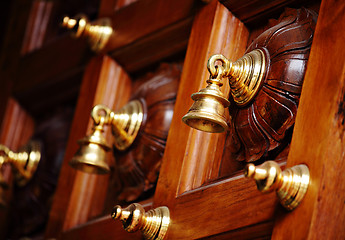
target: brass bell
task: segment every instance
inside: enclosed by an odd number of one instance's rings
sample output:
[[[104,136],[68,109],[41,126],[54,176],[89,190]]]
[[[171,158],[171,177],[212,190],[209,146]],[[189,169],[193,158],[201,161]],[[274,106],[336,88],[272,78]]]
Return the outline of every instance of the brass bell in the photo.
[[[208,132],[212,132],[216,133],[225,131],[228,128],[225,116],[225,109],[230,105],[229,101],[225,98],[223,94],[220,90],[221,83],[215,79],[210,79],[207,87],[192,95],[192,99],[195,101],[191,107],[188,112],[182,119],[189,126],[202,131]]]
[[[110,169],[106,161],[106,155],[110,148],[106,143],[106,141],[103,135],[103,126],[99,125],[95,127],[94,126],[92,134],[83,138],[78,141],[80,147],[77,152],[69,163],[73,168],[89,173],[104,174],[109,173]]]
[[[110,125],[112,129],[112,134],[114,137],[114,147],[119,150],[126,150],[134,142],[144,118],[143,109],[141,102],[136,100],[130,102],[118,111],[114,112],[106,106],[100,105],[96,105],[92,110],[91,115],[94,121],[94,126],[92,134],[78,141],[80,148],[70,162],[71,166],[79,170],[89,173],[104,174],[108,173],[110,169],[106,161],[107,151],[111,150],[107,144],[103,134],[105,125]]]
[[[249,53],[248,53],[234,63],[232,63],[222,55],[213,55],[208,61],[208,70],[210,73],[210,79],[207,80],[208,86],[196,93],[192,94],[192,98],[195,102],[194,103],[188,112],[182,119],[185,123],[191,127],[207,132],[219,133],[227,130],[228,127],[226,119],[225,110],[230,104],[228,100],[220,90],[223,77],[228,77],[231,90],[231,94],[235,103],[240,106],[245,106],[255,97],[260,87],[266,71],[266,58],[264,53],[262,50],[256,49]],[[223,65],[217,65],[217,62],[221,62]]]

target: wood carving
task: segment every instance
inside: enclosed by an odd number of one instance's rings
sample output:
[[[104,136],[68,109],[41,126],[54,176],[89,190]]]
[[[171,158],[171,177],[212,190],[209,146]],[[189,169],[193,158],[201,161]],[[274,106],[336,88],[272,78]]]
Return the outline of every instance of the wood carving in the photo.
[[[281,146],[289,140],[286,133],[294,124],[302,86],[316,23],[316,14],[306,9],[286,9],[279,19],[271,22],[273,26],[264,32],[251,43],[247,50],[249,52],[257,48],[265,50],[269,55],[270,60],[268,72],[262,87],[253,102],[244,108],[237,107],[235,103],[231,104],[230,109],[231,120],[230,127],[230,133],[227,139],[227,146],[234,160],[251,162],[258,160],[263,156],[267,156],[269,152]]]
[[[35,236],[41,236],[47,222],[52,200],[57,183],[68,137],[70,126],[73,116],[73,109],[70,107],[63,107],[48,114],[38,123],[33,137],[36,141],[40,141],[42,145],[42,158],[35,174],[28,184],[22,187],[15,185],[11,205],[7,207],[11,209],[8,219],[9,225],[7,231],[7,239],[20,239],[24,236],[28,237]]]
[[[162,64],[156,73],[152,73],[137,81],[137,86],[136,90],[132,96],[132,99],[140,99],[144,106],[145,115],[143,124],[133,145],[127,150],[123,152],[114,150],[116,162],[115,168],[118,172],[118,178],[121,183],[121,188],[118,200],[127,202],[135,200],[144,193],[153,189],[157,180],[168,134],[172,118],[181,70],[180,65],[176,65]]]

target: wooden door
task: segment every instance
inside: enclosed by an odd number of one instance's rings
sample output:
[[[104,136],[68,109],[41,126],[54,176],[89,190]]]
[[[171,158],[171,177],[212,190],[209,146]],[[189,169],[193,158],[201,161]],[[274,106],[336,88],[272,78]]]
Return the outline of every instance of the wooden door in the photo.
[[[240,170],[219,178],[219,171],[223,157],[227,134],[213,134],[201,132],[190,128],[181,121],[182,116],[187,112],[192,103],[190,95],[206,85],[205,81],[208,77],[206,66],[207,59],[214,53],[221,53],[232,59],[236,59],[243,55],[248,43],[255,35],[254,29],[261,29],[254,21],[265,18],[281,3],[264,4],[260,3],[260,9],[254,2],[238,5],[229,1],[223,1],[224,5],[214,0],[200,9],[194,18],[186,55],[172,122],[170,129],[154,199],[145,207],[169,206],[171,218],[167,239],[301,239],[343,239],[345,235],[344,228],[344,170],[343,158],[344,148],[342,143],[344,115],[344,51],[341,47],[345,40],[344,15],[345,4],[330,0],[323,0],[321,5],[299,107],[288,158],[282,161],[282,165],[292,166],[301,163],[308,164],[311,174],[311,183],[306,196],[301,205],[292,212],[288,212],[280,206],[274,193],[263,194],[258,191],[253,181],[245,178]],[[121,229],[120,223],[115,223],[108,215],[83,224],[63,229],[62,239],[141,239],[140,233],[130,234]],[[227,93],[230,86],[226,86],[222,90]],[[310,5],[318,9],[318,2]],[[225,5],[234,11],[229,11]],[[299,3],[298,7],[304,6]]]

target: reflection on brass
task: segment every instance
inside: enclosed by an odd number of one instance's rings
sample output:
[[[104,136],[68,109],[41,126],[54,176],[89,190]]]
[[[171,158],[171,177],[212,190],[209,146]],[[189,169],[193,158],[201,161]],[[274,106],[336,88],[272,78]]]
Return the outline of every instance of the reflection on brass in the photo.
[[[19,186],[24,186],[31,178],[35,172],[37,168],[39,162],[41,158],[41,147],[39,143],[35,141],[30,141],[29,143],[21,148],[19,152],[14,152],[4,145],[0,145],[0,152],[2,152],[2,155],[0,155],[0,167],[4,164],[11,164],[15,171],[15,180]]]
[[[232,63],[222,55],[218,54],[211,57],[208,61],[208,70],[210,73],[210,78],[207,80],[208,86],[196,93],[192,94],[192,98],[195,102],[194,103],[188,112],[182,119],[186,124],[199,130],[216,133],[226,131],[228,128],[225,114],[225,110],[230,104],[226,97],[220,90],[220,88],[223,84],[221,79],[228,76],[232,96],[237,105],[244,106],[248,104],[256,95],[260,87],[266,71],[266,60],[263,50],[256,49],[246,54],[236,62]],[[223,63],[220,65],[217,63],[219,62]]]
[[[123,209],[118,205],[114,207],[111,215],[113,219],[119,219],[123,224],[124,229],[128,232],[135,232],[141,230],[146,240],[147,239],[152,239],[162,240],[165,236],[169,226],[170,220],[170,215],[169,210],[166,206],[156,208],[145,212],[144,208],[140,204],[134,203]]]
[[[143,108],[141,102],[136,100],[130,102],[118,111],[114,112],[104,105],[96,105],[92,110],[91,115],[94,121],[94,126],[91,134],[78,141],[80,148],[70,162],[71,166],[79,170],[90,173],[103,174],[108,173],[110,170],[106,160],[106,152],[110,150],[103,135],[105,125],[110,125],[112,128],[112,133],[114,137],[114,146],[119,150],[126,150],[134,141],[138,133],[143,120]]]
[[[310,178],[309,174],[309,170],[307,166],[302,164],[286,169],[282,171],[277,163],[273,161],[268,161],[258,166],[254,166],[254,164],[248,164],[245,169],[245,176],[252,178],[256,181],[257,187],[261,192],[269,192],[275,190],[279,199],[281,203],[286,209],[291,210],[295,209],[300,203],[303,199],[307,191],[309,183]]]
[[[77,38],[81,37],[85,37],[89,42],[92,50],[97,52],[102,50],[108,41],[113,32],[111,25],[110,20],[106,18],[99,19],[92,23],[89,22],[86,16],[80,15],[74,19],[67,16],[63,17],[62,27],[66,28],[72,31],[73,36]]]
[[[106,154],[111,148],[107,146],[106,141],[103,135],[103,125],[100,124],[95,126],[92,130],[91,135],[85,137],[77,142],[80,146],[80,147],[72,159],[69,164],[76,169],[89,173],[105,174],[109,172],[110,169],[106,161]]]

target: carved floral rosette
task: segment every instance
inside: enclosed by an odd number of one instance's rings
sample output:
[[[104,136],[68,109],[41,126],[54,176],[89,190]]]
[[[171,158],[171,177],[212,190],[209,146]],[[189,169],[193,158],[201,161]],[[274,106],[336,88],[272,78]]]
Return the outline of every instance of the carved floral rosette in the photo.
[[[238,161],[243,161],[250,162],[258,160],[283,144],[290,141],[286,136],[287,131],[293,126],[295,119],[310,50],[316,23],[316,13],[303,8],[301,9],[286,9],[278,20],[270,22],[274,26],[265,31],[251,43],[246,52],[249,52],[258,48],[263,50],[267,55],[269,60],[267,72],[262,87],[253,101],[248,105],[244,107],[239,107],[230,99],[232,103],[229,108],[232,121],[230,121],[230,133],[227,139],[227,146],[231,153],[232,157]]]
[[[181,64],[162,64],[156,72],[147,74],[145,77],[136,81],[135,91],[132,95],[131,99],[136,99],[140,100],[144,108],[144,120],[137,137],[132,146],[127,150],[122,152],[114,149],[114,153],[116,161],[116,168],[118,179],[121,183],[119,187],[118,198],[119,201],[130,202],[135,200],[149,192],[154,189],[158,176],[169,130],[173,114],[176,97],[181,71]]]

